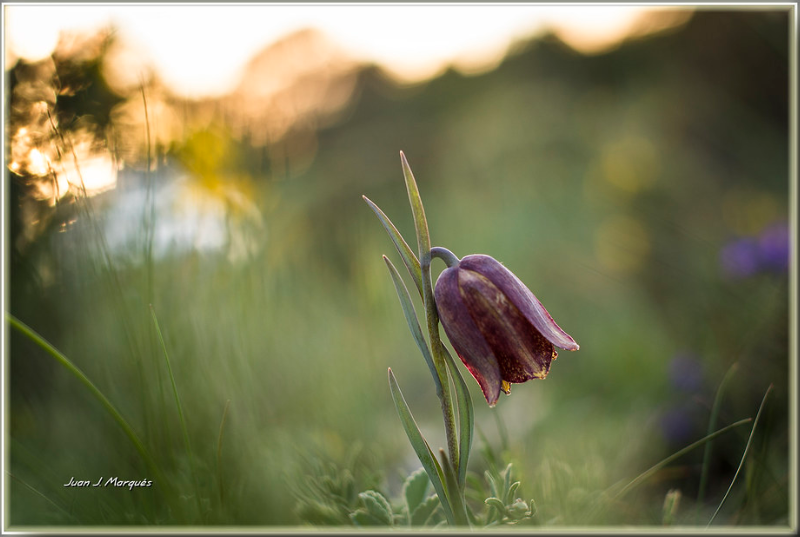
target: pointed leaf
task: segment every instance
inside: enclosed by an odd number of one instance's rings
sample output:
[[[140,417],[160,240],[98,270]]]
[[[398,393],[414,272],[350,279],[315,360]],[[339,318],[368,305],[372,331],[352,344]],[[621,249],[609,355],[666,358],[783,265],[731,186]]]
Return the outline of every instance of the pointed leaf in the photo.
[[[393,521],[391,506],[384,496],[377,492],[372,490],[368,490],[359,494],[361,500],[368,513],[385,525],[392,525]]]
[[[455,520],[455,524],[461,526],[467,526],[469,525],[463,493],[458,485],[456,472],[451,463],[444,449],[440,448],[440,457],[442,461],[442,468],[445,478],[446,488],[451,494],[448,498],[452,508]]]
[[[420,431],[409,409],[391,369],[388,372],[391,393],[399,416],[407,436],[413,448],[429,477],[441,501],[447,520],[450,524],[454,523],[453,513],[448,502],[444,482],[444,475],[440,465]]]
[[[403,494],[406,504],[409,521],[411,521],[412,515],[425,498],[426,493],[429,487],[430,480],[425,471],[421,468],[410,475],[403,484]]]
[[[442,390],[440,379],[435,366],[428,346],[422,333],[420,325],[408,290],[398,272],[390,260],[386,256],[382,256],[389,270],[406,319],[410,330],[420,351],[421,351],[433,377],[436,386],[437,394],[441,394]]]
[[[370,200],[366,196],[362,196],[365,201],[374,212],[389,235],[408,270],[411,275],[418,290],[422,297],[422,285],[420,263],[417,257],[395,226],[376,204]]]
[[[408,195],[414,219],[420,261],[426,254],[429,258],[431,246],[427,222],[419,191],[415,179],[403,151],[400,152],[402,166]]]
[[[502,490],[505,492],[509,490],[510,485],[510,481],[512,469],[512,463],[509,463],[506,468],[502,475],[503,475],[503,486]]]
[[[509,488],[506,494],[506,502],[507,504],[511,504],[514,500],[514,495],[516,491],[520,485],[520,481],[515,481],[517,482],[512,483]]]

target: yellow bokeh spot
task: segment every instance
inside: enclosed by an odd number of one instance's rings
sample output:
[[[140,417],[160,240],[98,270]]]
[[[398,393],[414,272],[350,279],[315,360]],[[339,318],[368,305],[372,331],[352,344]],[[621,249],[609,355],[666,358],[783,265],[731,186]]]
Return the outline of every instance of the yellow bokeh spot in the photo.
[[[645,138],[631,136],[607,145],[604,149],[601,158],[601,166],[603,175],[606,181],[620,190],[627,193],[633,194],[652,186],[660,169],[660,164],[657,151],[651,142]]]
[[[744,187],[734,187],[727,191],[722,197],[722,215],[726,226],[737,234],[742,236],[758,234],[766,225],[775,219],[776,215],[781,214],[781,205],[774,196],[766,192]]]
[[[650,252],[651,246],[649,234],[643,225],[636,219],[623,215],[615,215],[606,219],[595,232],[595,254],[600,264],[606,269],[617,274],[626,275],[635,273],[642,267]]]

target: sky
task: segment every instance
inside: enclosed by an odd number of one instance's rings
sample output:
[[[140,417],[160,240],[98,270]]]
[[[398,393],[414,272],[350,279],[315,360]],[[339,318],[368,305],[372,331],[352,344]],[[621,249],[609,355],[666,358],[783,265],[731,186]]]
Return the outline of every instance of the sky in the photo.
[[[269,44],[295,31],[309,27],[317,28],[357,60],[378,63],[403,82],[416,82],[432,77],[451,65],[467,73],[485,72],[499,63],[512,42],[551,29],[578,51],[596,53],[616,44],[629,32],[642,12],[654,9],[648,6],[497,4],[141,4],[114,5],[71,4],[4,4],[6,70],[19,58],[34,61],[51,55],[63,31],[90,31],[112,24],[128,51],[134,51],[139,65],[152,67],[168,87],[178,95],[197,98],[223,95],[235,87],[248,60]]]

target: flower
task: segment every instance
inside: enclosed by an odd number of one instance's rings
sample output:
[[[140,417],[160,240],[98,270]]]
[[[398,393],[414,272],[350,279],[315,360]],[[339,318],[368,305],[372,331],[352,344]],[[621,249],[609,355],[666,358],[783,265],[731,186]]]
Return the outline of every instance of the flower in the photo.
[[[435,297],[439,317],[446,333],[459,357],[479,384],[489,405],[495,406],[501,389],[508,394],[510,390],[510,383],[522,383],[535,378],[544,379],[548,374],[551,362],[557,355],[555,346],[567,350],[578,350],[579,346],[569,335],[560,328],[535,296],[517,277],[492,257],[484,255],[468,255],[443,271],[436,282]]]

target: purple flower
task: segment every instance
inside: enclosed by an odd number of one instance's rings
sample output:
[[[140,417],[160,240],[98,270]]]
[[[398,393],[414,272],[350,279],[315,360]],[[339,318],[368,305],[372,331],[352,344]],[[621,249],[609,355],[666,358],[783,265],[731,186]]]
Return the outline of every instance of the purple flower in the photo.
[[[790,253],[789,246],[789,230],[786,222],[780,222],[767,227],[760,235],[758,241],[758,245],[761,262],[764,267],[779,271],[784,271],[788,269]]]
[[[741,278],[749,276],[755,273],[759,267],[759,246],[756,240],[751,238],[742,238],[733,241],[724,246],[720,254],[720,260],[723,271],[727,276],[734,278]]]
[[[673,385],[682,391],[691,392],[696,392],[702,387],[703,375],[703,371],[702,366],[695,355],[691,353],[680,353],[675,356],[670,363],[669,368],[670,379]]]
[[[673,408],[663,413],[661,417],[660,422],[662,433],[665,439],[673,443],[680,443],[685,441],[692,436],[694,426],[686,410],[679,408]]]
[[[501,389],[508,394],[510,390],[510,383],[522,383],[535,378],[543,379],[547,376],[551,362],[557,355],[554,345],[566,350],[578,350],[578,344],[559,327],[531,291],[512,273],[496,260],[486,255],[468,255],[442,272],[435,285],[435,297],[440,319],[447,335],[460,358],[479,384],[489,405],[495,406]]]

